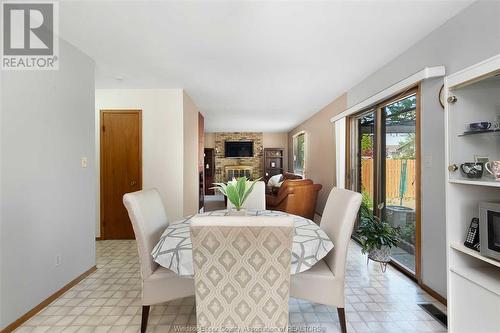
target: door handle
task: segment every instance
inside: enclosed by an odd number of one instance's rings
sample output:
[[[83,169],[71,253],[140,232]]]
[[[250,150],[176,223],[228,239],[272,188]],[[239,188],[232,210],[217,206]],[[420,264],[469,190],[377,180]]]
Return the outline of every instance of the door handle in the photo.
[[[138,183],[134,180],[132,180],[130,183],[131,186],[134,186]]]

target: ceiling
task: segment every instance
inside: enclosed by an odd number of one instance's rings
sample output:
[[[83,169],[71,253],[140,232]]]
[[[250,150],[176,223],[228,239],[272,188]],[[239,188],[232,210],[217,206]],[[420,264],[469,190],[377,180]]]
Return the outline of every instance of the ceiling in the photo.
[[[207,131],[288,131],[411,46],[471,3],[471,1],[404,1],[258,2],[221,1],[159,2],[84,1],[60,3],[60,35],[96,60],[96,88],[184,88],[204,115]]]

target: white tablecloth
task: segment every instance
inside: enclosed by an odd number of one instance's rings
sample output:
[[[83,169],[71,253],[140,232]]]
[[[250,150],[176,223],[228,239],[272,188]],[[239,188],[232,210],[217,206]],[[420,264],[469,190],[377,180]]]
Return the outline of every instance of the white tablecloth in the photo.
[[[248,210],[246,215],[273,216],[289,216],[293,217],[294,225],[294,231],[291,266],[291,274],[295,274],[307,270],[324,257],[335,246],[323,230],[316,224],[310,220],[302,217],[278,211],[266,211]],[[151,254],[156,262],[162,266],[182,276],[193,276],[192,247],[189,228],[192,216],[181,220],[170,223],[163,233]],[[227,210],[219,210],[200,214],[202,216],[223,216],[227,215]]]

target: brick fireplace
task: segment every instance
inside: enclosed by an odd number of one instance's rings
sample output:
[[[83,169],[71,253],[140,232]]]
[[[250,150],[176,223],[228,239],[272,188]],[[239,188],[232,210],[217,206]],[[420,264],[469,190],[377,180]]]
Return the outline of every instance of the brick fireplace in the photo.
[[[251,174],[251,178],[256,179],[263,176],[263,133],[249,132],[220,132],[215,134],[215,182],[226,182],[228,177],[236,171],[235,175],[239,175],[240,170],[246,175]],[[225,141],[254,141],[254,156],[251,158],[225,158],[224,147]]]

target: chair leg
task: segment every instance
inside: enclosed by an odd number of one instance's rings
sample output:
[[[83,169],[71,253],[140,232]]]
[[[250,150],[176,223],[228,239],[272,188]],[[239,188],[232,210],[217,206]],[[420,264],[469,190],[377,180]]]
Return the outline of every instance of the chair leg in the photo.
[[[337,308],[338,315],[341,328],[341,332],[343,333],[347,333],[346,321],[345,314],[345,309],[343,308]]]
[[[141,329],[141,333],[145,333],[147,328],[148,320],[149,313],[150,307],[149,305],[143,305],[142,310],[142,314]]]

